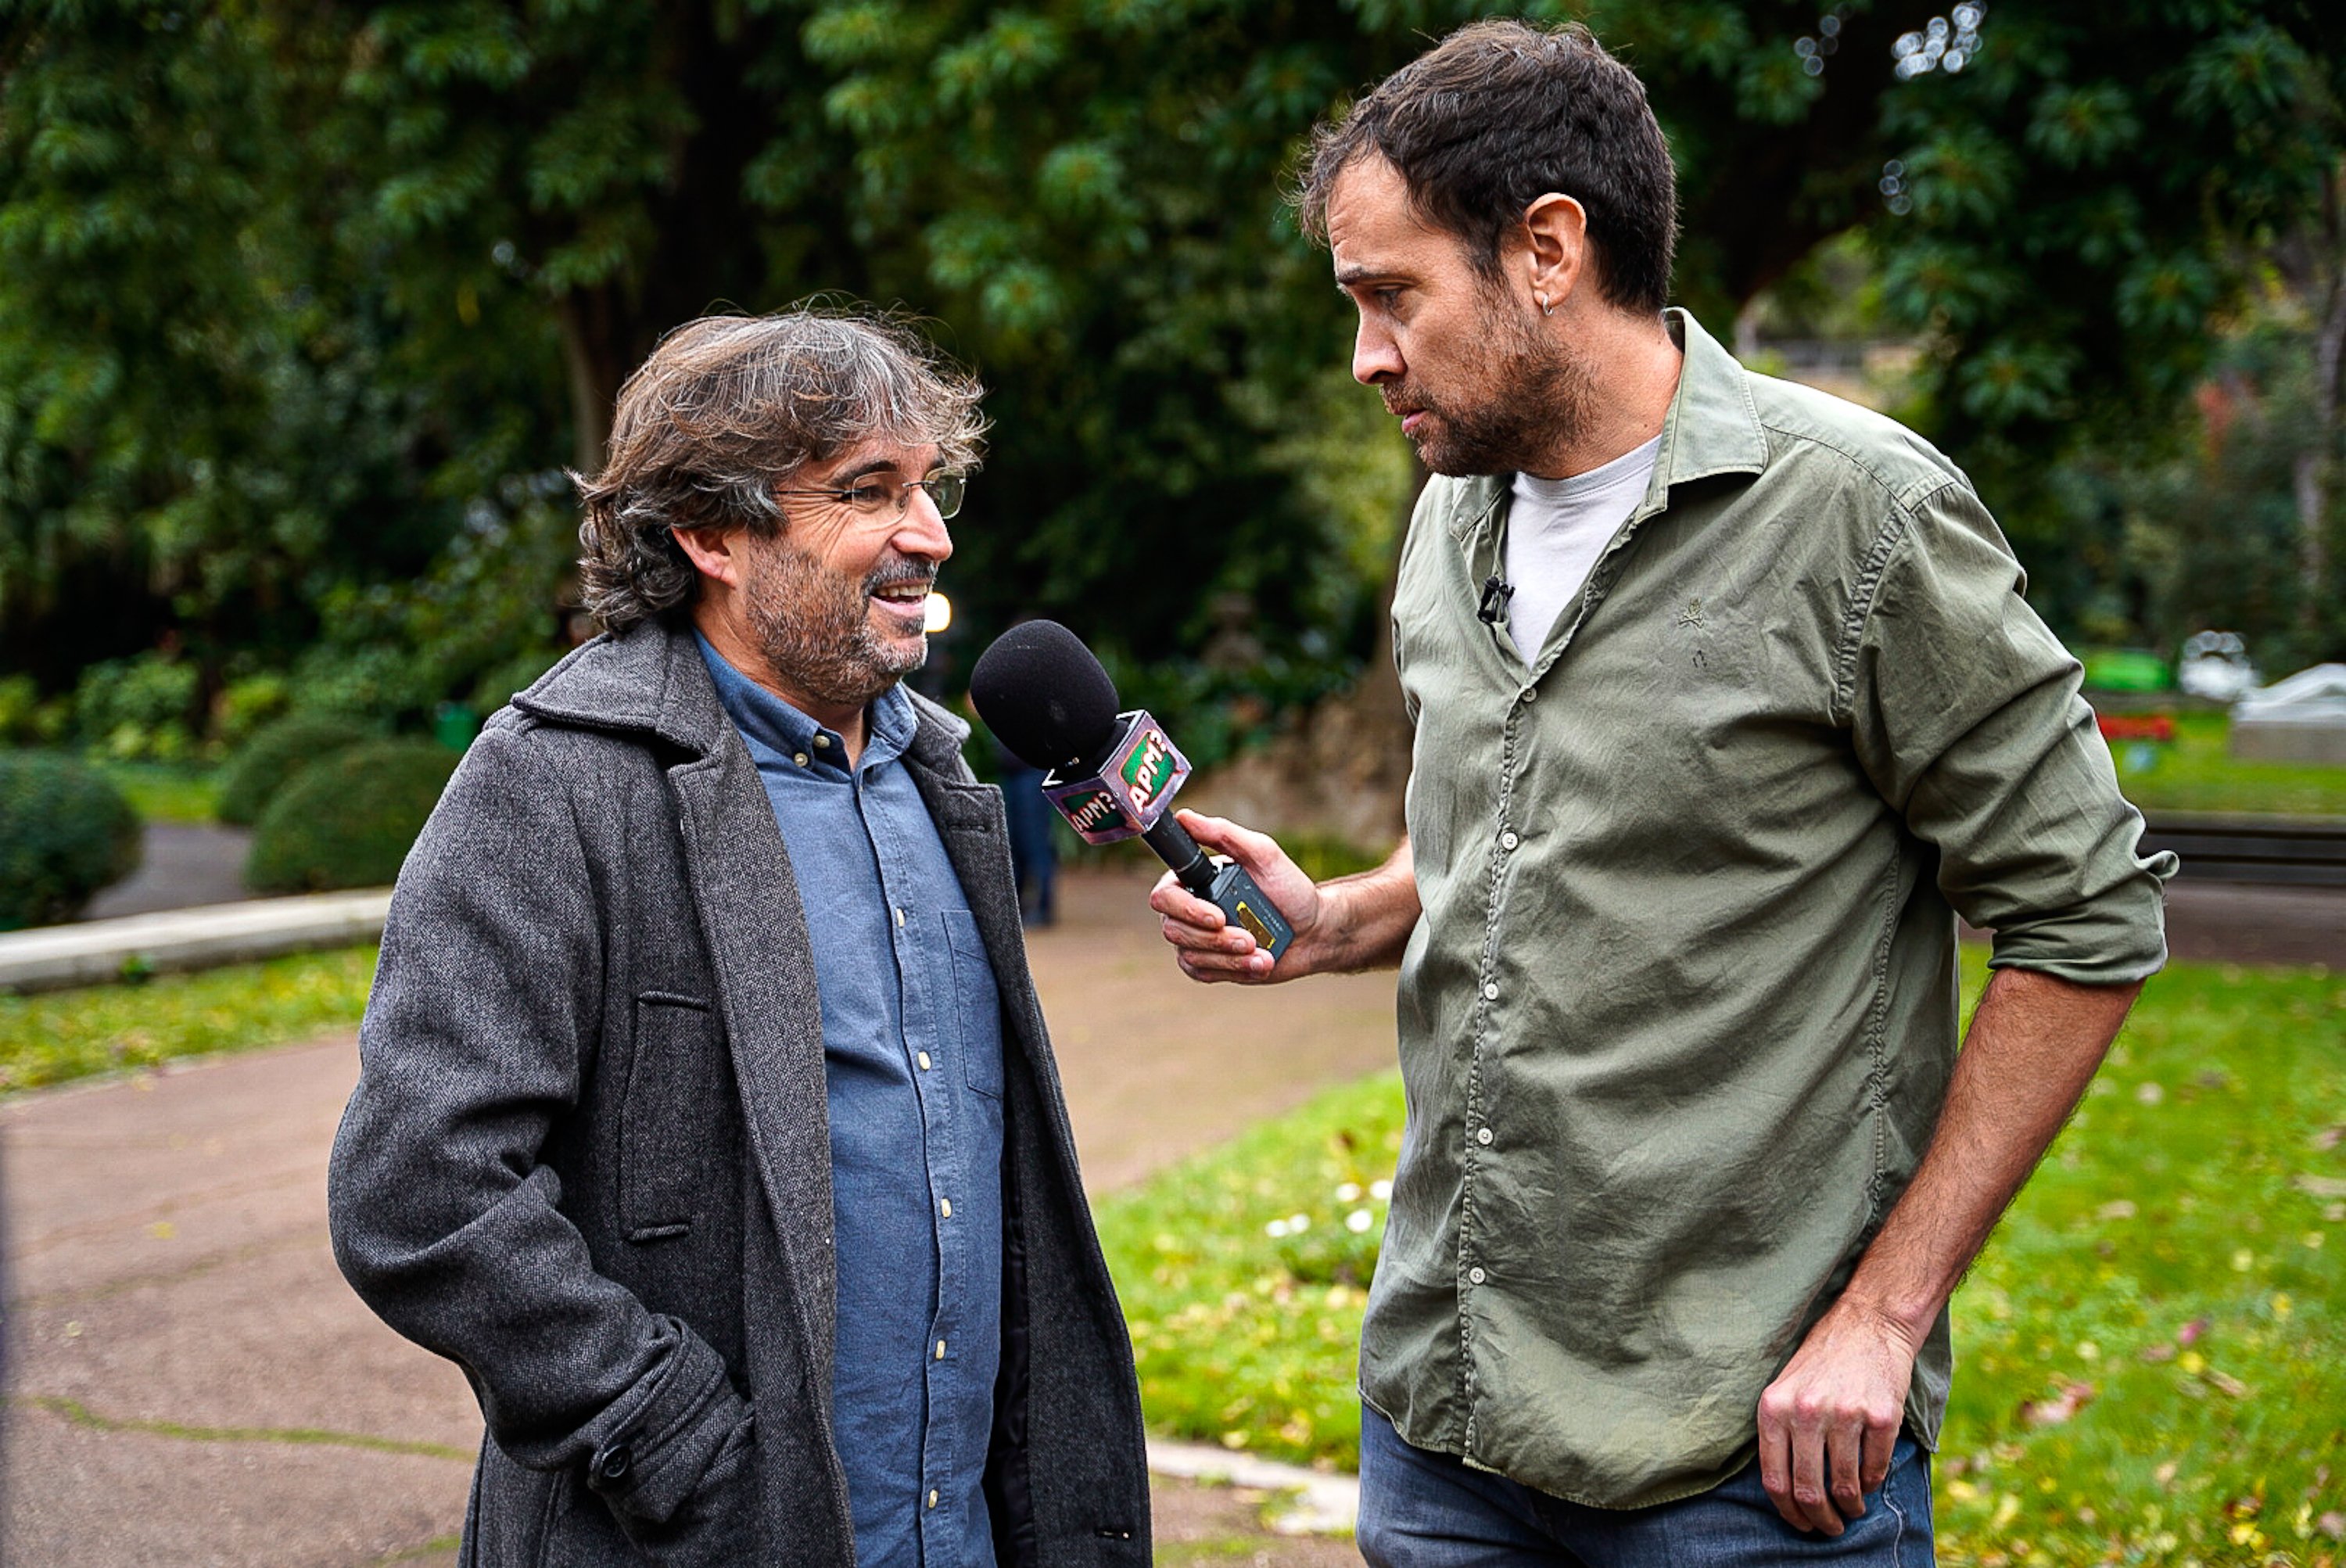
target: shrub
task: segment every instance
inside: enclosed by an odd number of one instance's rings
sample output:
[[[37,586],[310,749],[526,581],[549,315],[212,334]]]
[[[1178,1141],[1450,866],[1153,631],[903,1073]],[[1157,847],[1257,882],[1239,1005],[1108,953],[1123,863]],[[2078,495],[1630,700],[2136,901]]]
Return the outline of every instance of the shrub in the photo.
[[[363,742],[303,768],[279,791],[260,816],[245,872],[246,885],[256,892],[284,893],[382,885],[391,883],[456,765],[456,754],[425,740],[394,739]]]
[[[240,746],[268,724],[282,716],[290,706],[292,688],[287,676],[275,672],[263,672],[233,680],[226,686],[214,704],[213,725],[218,739],[230,747]]]
[[[28,754],[0,754],[0,930],[50,923],[73,919],[95,893],[128,874],[138,863],[141,845],[139,820],[116,786],[97,771],[66,758]]]
[[[41,705],[35,680],[29,676],[19,674],[0,679],[0,745],[22,745],[36,740],[36,716]]]
[[[305,767],[379,735],[377,728],[357,718],[338,713],[297,714],[260,728],[228,765],[221,779],[219,816],[223,822],[248,825],[256,822],[279,789]]]
[[[198,667],[155,650],[133,657],[99,662],[84,669],[74,696],[75,725],[84,743],[118,760],[148,759],[173,761],[187,757],[194,744],[189,724],[199,685]]]

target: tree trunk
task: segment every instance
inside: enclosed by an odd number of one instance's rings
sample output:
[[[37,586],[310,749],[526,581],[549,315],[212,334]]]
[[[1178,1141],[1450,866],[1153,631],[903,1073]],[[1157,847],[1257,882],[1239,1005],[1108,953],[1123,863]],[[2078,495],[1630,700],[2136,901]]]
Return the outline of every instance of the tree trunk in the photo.
[[[623,373],[609,355],[609,333],[590,331],[586,318],[605,313],[594,308],[597,302],[577,290],[559,296],[556,302],[574,432],[573,466],[579,474],[591,475],[600,471],[607,461],[609,423]]]

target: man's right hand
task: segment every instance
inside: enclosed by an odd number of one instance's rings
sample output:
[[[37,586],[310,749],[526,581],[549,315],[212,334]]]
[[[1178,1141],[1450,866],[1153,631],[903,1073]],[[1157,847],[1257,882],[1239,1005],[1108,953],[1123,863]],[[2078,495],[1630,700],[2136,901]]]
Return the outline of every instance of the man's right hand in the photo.
[[[1247,931],[1226,923],[1221,910],[1185,890],[1169,871],[1153,888],[1149,904],[1163,917],[1162,931],[1185,974],[1203,983],[1275,983],[1314,973],[1388,966],[1397,962],[1420,911],[1407,840],[1382,868],[1316,886],[1270,837],[1223,820],[1184,810],[1177,814],[1181,824],[1208,851],[1228,855],[1244,868],[1293,928],[1294,939],[1275,964]]]
[[[1184,889],[1170,871],[1153,888],[1148,902],[1162,917],[1162,935],[1177,951],[1177,961],[1188,977],[1204,983],[1274,983],[1313,972],[1323,910],[1319,890],[1271,838],[1221,819],[1183,810],[1176,813],[1180,823],[1208,852],[1229,855],[1246,870],[1294,930],[1294,940],[1276,964],[1246,929],[1226,922],[1222,910]]]

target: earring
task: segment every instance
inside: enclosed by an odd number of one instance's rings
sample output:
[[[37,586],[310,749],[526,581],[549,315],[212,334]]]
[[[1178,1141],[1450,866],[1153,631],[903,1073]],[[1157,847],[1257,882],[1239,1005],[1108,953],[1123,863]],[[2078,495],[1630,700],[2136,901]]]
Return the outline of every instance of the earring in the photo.
[[[1541,310],[1544,316],[1553,316],[1554,307],[1545,293],[1535,293],[1535,302]]]

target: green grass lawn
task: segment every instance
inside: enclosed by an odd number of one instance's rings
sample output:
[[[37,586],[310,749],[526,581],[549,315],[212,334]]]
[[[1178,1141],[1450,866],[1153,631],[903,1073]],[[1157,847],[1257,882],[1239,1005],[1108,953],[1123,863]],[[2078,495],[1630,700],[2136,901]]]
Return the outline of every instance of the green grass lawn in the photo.
[[[105,761],[96,766],[121,789],[143,821],[209,824],[215,820],[219,785],[218,769],[205,766],[147,762]]]
[[[2312,972],[2177,965],[2154,982],[2086,1101],[1956,1298],[1957,1374],[1937,1472],[1942,1560],[1988,1568],[2026,1563],[2346,1564],[2346,981]],[[1376,1196],[1398,1150],[1402,1109],[1395,1074],[1344,1087],[1100,1205],[1099,1223],[1127,1310],[1153,1428],[1279,1457],[1352,1466],[1358,1455],[1353,1378],[1359,1319],[1385,1207]],[[1965,972],[1975,995],[1983,963],[1974,952]]]
[[[2125,794],[2144,811],[2231,811],[2303,815],[2346,815],[2346,767],[2234,760],[2228,753],[2229,718],[2219,712],[2176,715],[2176,739],[2170,744],[2137,747],[2121,741],[2112,747]],[[2129,767],[2138,758],[2148,762],[2147,767]]]
[[[26,996],[0,996],[0,1094],[43,1086],[101,1072],[150,1065],[177,1057],[288,1043],[357,1023],[375,967],[376,949],[370,945],[155,978],[140,983],[101,986]]]

